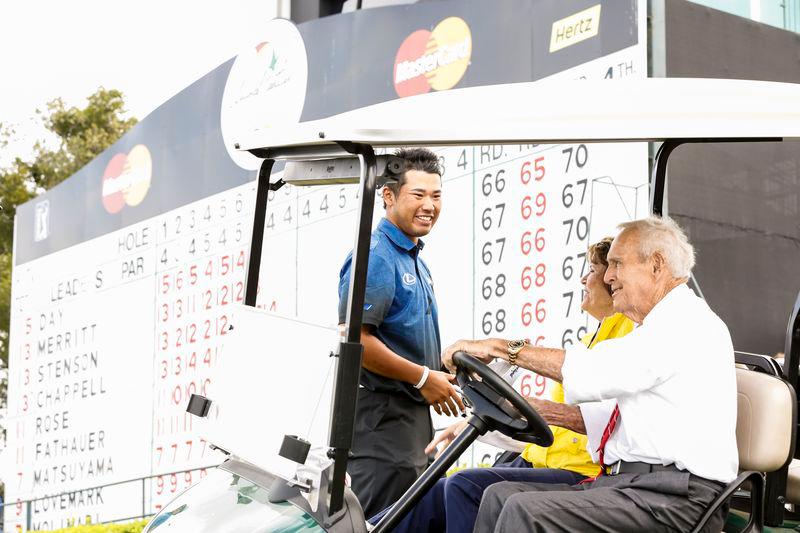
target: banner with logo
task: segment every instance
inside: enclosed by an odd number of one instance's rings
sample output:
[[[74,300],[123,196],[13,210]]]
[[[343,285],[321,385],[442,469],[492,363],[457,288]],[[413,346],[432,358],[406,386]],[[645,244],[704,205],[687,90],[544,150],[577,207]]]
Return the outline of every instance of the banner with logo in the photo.
[[[71,521],[101,521],[151,514],[221,461],[184,407],[193,392],[213,398],[234,306],[243,300],[258,159],[234,149],[240,132],[311,120],[397,98],[464,87],[549,79],[646,77],[645,0],[460,0],[417,3],[332,16],[295,26],[284,19],[266,23],[262,39],[165,102],[115,144],[66,181],[18,209],[15,234],[7,436],[4,470],[7,530],[62,527]],[[524,337],[558,346],[575,343],[593,325],[579,309],[586,244],[610,231],[614,224],[646,211],[647,149],[640,145],[577,145],[563,146],[453,147],[436,151],[443,166],[444,208],[422,254],[432,270],[440,312],[443,343],[470,336]],[[326,328],[335,326],[339,268],[353,242],[358,195],[355,187],[285,188],[270,194],[258,306],[280,317]],[[273,352],[267,339],[261,356],[252,358],[253,375],[269,372],[271,357],[305,357],[314,368],[327,369],[330,359],[324,354]],[[515,385],[527,396],[552,395],[553,383],[527,373]],[[459,466],[489,463],[498,450],[475,446]],[[258,405],[258,390],[253,395],[252,425],[269,431],[269,409]],[[315,394],[299,376],[286,379],[286,394]],[[380,201],[375,206],[375,221],[384,214]],[[252,438],[251,428],[243,427],[240,439]]]
[[[66,182],[20,208],[15,259],[16,265],[98,236],[255,179],[256,159],[235,149],[235,132],[300,120],[312,120],[399,97],[449,88],[537,80],[640,43],[636,18],[641,11],[635,0],[608,2],[544,0],[505,0],[500,7],[491,2],[453,0],[369,10],[320,19],[297,26],[274,20],[265,27],[265,41],[214,70],[155,110],[120,140]],[[137,200],[135,193],[125,191],[134,175],[145,194],[132,209],[109,211],[101,206],[119,203],[105,196],[119,193]],[[33,238],[37,213],[58,221],[46,238]],[[146,180],[144,169],[117,180],[146,150],[152,176]],[[72,211],[75,205],[86,206],[79,214]],[[118,166],[134,152],[129,165]]]

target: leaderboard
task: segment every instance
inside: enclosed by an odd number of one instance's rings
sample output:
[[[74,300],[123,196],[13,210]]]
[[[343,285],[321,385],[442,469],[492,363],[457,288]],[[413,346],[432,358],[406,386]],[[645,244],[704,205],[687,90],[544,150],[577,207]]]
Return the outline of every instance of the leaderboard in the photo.
[[[9,443],[15,456],[16,478],[6,486],[21,499],[39,498],[31,510],[38,527],[59,527],[68,518],[90,514],[97,520],[112,513],[141,515],[142,482],[146,497],[144,514],[153,513],[225,457],[205,440],[184,408],[192,393],[214,398],[215,370],[223,363],[233,307],[243,302],[255,190],[253,182],[120,231],[28,263],[16,270],[10,411],[14,414]],[[435,150],[444,166],[442,214],[423,253],[433,272],[445,344],[461,337],[530,338],[534,344],[562,347],[577,343],[593,324],[580,309],[586,247],[606,233],[595,231],[644,212],[646,151],[642,146],[564,145],[481,146]],[[336,324],[338,270],[353,242],[358,187],[340,185],[320,188],[285,187],[271,194],[267,213],[258,306],[269,311],[327,326]],[[527,372],[515,384],[524,396],[542,396],[552,384],[546,378]],[[49,502],[46,497],[54,491],[72,491],[65,502]],[[150,479],[107,489],[100,485],[146,476]],[[327,353],[309,363],[328,368]],[[456,225],[465,247],[449,234]],[[376,222],[384,211],[378,200],[374,209]],[[631,161],[629,169],[619,169],[619,160]]]
[[[151,150],[152,157],[194,157],[218,179],[237,183],[197,197],[192,165],[176,164],[161,185],[164,198],[187,198],[106,232],[96,231],[88,194],[85,206],[70,202],[71,214],[80,219],[85,237],[46,253],[17,256],[13,279],[5,481],[6,499],[4,526],[9,531],[53,529],[76,523],[109,521],[154,514],[181,491],[197,482],[226,457],[206,439],[197,419],[184,412],[189,397],[195,393],[214,398],[237,305],[243,304],[255,200],[255,173],[235,166],[224,147],[213,147],[204,133],[201,148],[185,154],[181,145]],[[614,232],[615,224],[647,214],[647,145],[582,143],[566,145],[500,145],[433,148],[443,167],[443,209],[421,255],[432,271],[444,346],[461,338],[526,338],[536,345],[569,348],[597,325],[580,308],[588,245]],[[358,186],[348,185],[302,188],[287,185],[269,194],[257,305],[268,313],[326,327],[336,326],[339,270],[355,239]],[[637,35],[609,52],[588,47],[560,67],[555,61],[536,63],[549,71],[539,76],[579,83],[581,79],[644,77],[647,71],[643,2],[635,19],[617,14]],[[481,68],[481,16],[469,17],[470,9],[491,11],[484,2],[423,2],[414,9],[435,11],[433,33],[471,39],[472,62],[458,63],[466,78]],[[151,161],[137,145],[123,156],[137,165],[137,194],[119,194],[112,206],[122,216],[148,205],[157,184],[147,193],[144,167]],[[514,387],[526,397],[549,397],[554,383],[531,372],[518,372]],[[47,226],[57,234],[57,218],[38,217],[42,203],[35,205],[37,217],[18,221],[17,237],[46,238]],[[500,450],[478,442],[458,460],[457,468],[491,464]],[[286,379],[284,394],[321,395],[296,376]],[[331,362],[328,353],[304,354],[310,368],[326,372]],[[253,424],[268,424],[270,409],[257,405],[258,391],[254,391]],[[622,4],[604,2],[590,16],[608,16]],[[457,12],[473,33],[436,10]],[[316,36],[304,29],[307,51],[314,53]],[[384,213],[379,199],[373,207],[374,225]],[[453,420],[435,416],[435,428],[442,429]],[[417,30],[398,28],[397,43]],[[207,82],[225,85],[222,69]],[[541,2],[548,10],[563,10],[562,3]],[[268,361],[258,360],[252,368],[268,372]],[[55,196],[50,196],[51,210],[57,214]],[[186,110],[176,104],[177,117]]]

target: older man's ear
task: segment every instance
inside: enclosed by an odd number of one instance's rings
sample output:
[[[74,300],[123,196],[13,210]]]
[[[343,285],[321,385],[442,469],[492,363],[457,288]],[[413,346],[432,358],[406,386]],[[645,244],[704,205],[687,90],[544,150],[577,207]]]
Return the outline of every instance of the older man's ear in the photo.
[[[652,265],[652,272],[654,276],[658,276],[666,271],[667,269],[666,261],[664,257],[661,252],[655,251],[651,257]]]

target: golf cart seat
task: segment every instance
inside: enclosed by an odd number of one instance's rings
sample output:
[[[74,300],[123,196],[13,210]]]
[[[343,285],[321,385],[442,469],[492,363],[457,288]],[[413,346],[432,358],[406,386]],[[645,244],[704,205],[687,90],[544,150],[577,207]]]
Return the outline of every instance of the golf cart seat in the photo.
[[[751,493],[751,509],[749,521],[742,532],[760,532],[763,528],[764,489],[765,485],[763,474],[779,470],[791,460],[794,451],[796,418],[794,389],[784,380],[759,372],[737,368],[737,425],[736,430],[740,475],[732,481],[712,504],[693,531],[700,531],[716,510],[748,481]]]
[[[800,460],[794,458],[789,466],[786,490],[786,501],[796,505],[800,504]]]

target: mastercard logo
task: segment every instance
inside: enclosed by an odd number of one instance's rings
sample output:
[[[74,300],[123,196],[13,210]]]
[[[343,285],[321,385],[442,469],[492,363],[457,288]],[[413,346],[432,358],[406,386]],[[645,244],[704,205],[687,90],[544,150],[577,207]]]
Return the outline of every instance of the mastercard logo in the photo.
[[[152,160],[150,151],[142,144],[134,146],[129,153],[119,153],[114,155],[104,171],[102,181],[102,200],[104,208],[110,213],[118,213],[126,205],[135,206],[141,203],[145,197],[151,184],[152,168]]]
[[[471,58],[472,42],[470,29],[464,20],[458,17],[450,17],[441,21],[432,31],[422,30],[415,31],[404,40],[397,52],[394,65],[394,86],[398,96],[403,97],[426,93],[432,90],[444,90],[452,88],[460,81],[467,69]]]

